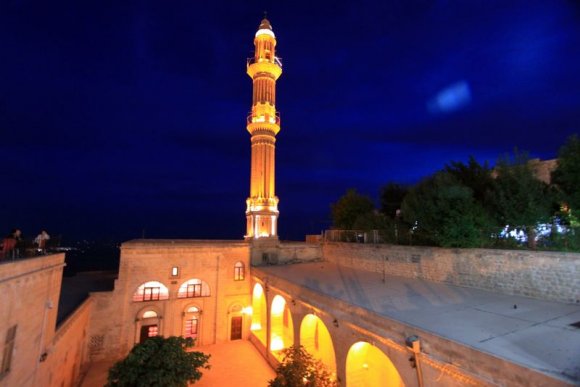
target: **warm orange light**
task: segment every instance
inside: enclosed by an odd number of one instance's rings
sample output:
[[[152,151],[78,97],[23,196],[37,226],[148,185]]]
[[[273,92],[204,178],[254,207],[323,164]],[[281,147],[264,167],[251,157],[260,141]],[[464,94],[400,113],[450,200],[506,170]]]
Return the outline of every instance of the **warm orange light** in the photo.
[[[347,355],[346,373],[347,379],[347,387],[354,385],[358,386],[362,385],[370,387],[376,386],[397,387],[404,387],[404,384],[400,376],[398,371],[388,357],[378,348],[366,342],[358,342],[352,345]]]

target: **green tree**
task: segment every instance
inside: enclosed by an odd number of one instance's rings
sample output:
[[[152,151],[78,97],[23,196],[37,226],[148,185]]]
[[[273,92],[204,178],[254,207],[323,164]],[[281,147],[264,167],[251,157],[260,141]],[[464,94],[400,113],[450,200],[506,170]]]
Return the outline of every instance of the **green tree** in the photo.
[[[276,370],[276,377],[268,382],[270,387],[334,387],[339,385],[322,362],[313,358],[305,349],[303,346],[291,346],[283,351],[283,360]]]
[[[553,201],[552,195],[549,194],[548,185],[536,178],[529,164],[527,154],[518,152],[516,148],[513,157],[507,155],[499,160],[495,170],[497,174],[489,199],[499,226],[509,226],[510,229],[521,230],[527,235],[528,245],[531,249],[536,247],[536,229],[539,223],[546,223],[550,220]]]
[[[397,211],[401,209],[401,205],[403,201],[409,190],[408,188],[404,186],[394,182],[390,182],[381,188],[380,192],[381,212],[389,218],[394,219],[397,217]]]
[[[374,211],[374,206],[372,200],[368,197],[360,194],[354,189],[349,189],[337,202],[331,205],[331,209],[333,222],[333,226],[338,229],[344,229],[351,230],[353,227],[358,217]]]
[[[445,247],[480,247],[486,239],[485,231],[490,225],[489,218],[479,202],[474,199],[472,190],[461,184],[452,174],[445,172],[441,172],[423,181],[411,190],[402,203],[402,218],[411,225],[413,233],[426,242]]]
[[[193,346],[192,338],[172,337],[165,338],[157,336],[135,345],[126,358],[116,363],[109,371],[107,387],[186,387],[188,383],[193,383],[201,378],[202,374],[201,369],[210,369],[208,362],[210,356],[200,352],[187,352],[186,349]]]
[[[577,135],[573,135],[568,139],[566,144],[559,149],[557,167],[552,174],[552,183],[556,185],[563,194],[563,199],[573,211],[574,215],[580,213],[580,140]]]
[[[460,162],[452,161],[447,165],[445,166],[444,171],[450,174],[456,178],[458,182],[472,190],[474,199],[483,204],[488,193],[492,189],[493,185],[492,171],[487,163],[480,165],[474,157],[470,156],[467,164]]]

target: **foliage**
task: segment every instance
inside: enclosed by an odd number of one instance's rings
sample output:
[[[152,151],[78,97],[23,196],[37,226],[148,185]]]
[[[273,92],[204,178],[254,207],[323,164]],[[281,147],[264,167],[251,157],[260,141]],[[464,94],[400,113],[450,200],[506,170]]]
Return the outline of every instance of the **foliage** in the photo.
[[[134,346],[126,358],[116,363],[109,371],[107,387],[137,387],[158,386],[183,387],[200,379],[202,375],[200,368],[209,369],[208,361],[211,356],[200,352],[187,352],[186,349],[193,346],[192,338],[172,337],[165,338],[158,336],[149,338],[145,341]]]
[[[411,190],[402,203],[402,214],[404,219],[413,226],[412,231],[428,241],[443,247],[481,247],[485,239],[484,232],[490,225],[489,218],[479,202],[474,199],[472,190],[461,184],[452,174],[445,172],[439,172],[434,176],[425,180]]]
[[[453,161],[449,164],[445,166],[444,171],[456,178],[458,182],[472,190],[474,199],[482,203],[483,203],[488,192],[492,189],[493,181],[492,172],[487,163],[480,165],[473,156],[470,156],[467,165],[460,162]]]
[[[408,188],[397,183],[391,182],[381,188],[380,195],[381,212],[389,218],[394,219],[397,217],[397,211],[401,209],[401,205],[403,201],[409,190]]]
[[[336,229],[345,229],[349,230],[353,229],[355,223],[357,218],[374,210],[374,206],[372,200],[368,197],[360,194],[354,189],[349,189],[337,202],[331,205],[333,224]]]
[[[303,346],[292,346],[282,351],[284,358],[276,370],[276,377],[269,381],[269,387],[334,387],[338,385],[321,361],[315,359],[307,352]]]
[[[564,195],[563,199],[571,208],[573,214],[580,214],[580,139],[575,135],[570,137],[565,145],[560,148],[557,168],[552,175],[552,183],[556,184]]]
[[[547,185],[536,178],[529,164],[527,155],[516,150],[513,157],[506,156],[499,160],[496,168],[497,176],[494,182],[492,191],[488,197],[499,226],[509,225],[511,229],[523,230],[527,234],[529,247],[535,248],[535,232],[537,224],[549,222],[553,200]]]

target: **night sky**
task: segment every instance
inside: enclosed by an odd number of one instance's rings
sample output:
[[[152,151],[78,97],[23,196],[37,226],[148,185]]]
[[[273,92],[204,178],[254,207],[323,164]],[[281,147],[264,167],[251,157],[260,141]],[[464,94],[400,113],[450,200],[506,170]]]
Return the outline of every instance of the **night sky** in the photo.
[[[1,0],[0,5],[0,158],[2,169],[0,189],[0,231],[20,227],[26,236],[33,237],[43,228],[68,240],[83,238],[114,238],[120,241],[137,237],[241,239],[245,231],[245,200],[249,192],[250,138],[244,123],[251,106],[252,83],[245,73],[246,59],[253,53],[253,38],[265,10],[276,34],[284,71],[277,84],[277,106],[282,118],[281,132],[277,137],[277,194],[280,199],[279,233],[282,239],[302,239],[305,233],[318,233],[329,225],[330,204],[352,187],[377,199],[379,188],[390,181],[413,184],[453,160],[466,161],[469,155],[491,163],[517,146],[534,157],[553,158],[568,136],[580,132],[580,1],[333,1],[329,2],[307,1],[23,1]]]

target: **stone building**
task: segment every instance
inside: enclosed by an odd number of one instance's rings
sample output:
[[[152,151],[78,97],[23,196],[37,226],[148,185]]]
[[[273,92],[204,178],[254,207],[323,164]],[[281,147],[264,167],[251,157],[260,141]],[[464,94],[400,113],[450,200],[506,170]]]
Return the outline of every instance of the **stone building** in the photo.
[[[580,382],[580,333],[573,327],[580,324],[580,257],[576,254],[444,249],[341,243],[314,240],[310,243],[278,241],[278,199],[275,194],[275,137],[280,129],[280,118],[275,106],[275,82],[281,74],[281,61],[275,56],[276,39],[270,23],[264,18],[254,38],[255,54],[246,65],[254,87],[252,110],[247,122],[252,148],[250,194],[246,203],[246,239],[230,241],[181,240],[135,240],[122,243],[119,272],[112,291],[96,291],[65,319],[58,323],[55,304],[60,292],[64,256],[60,254],[0,264],[0,290],[7,301],[0,303],[1,386],[77,386],[87,365],[98,360],[119,360],[136,344],[156,335],[193,337],[199,346],[236,340],[249,340],[273,367],[281,360],[281,350],[299,344],[323,363],[341,385],[354,386],[564,386]]]

